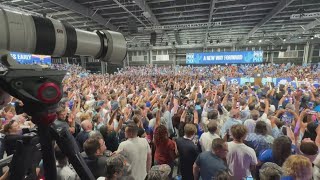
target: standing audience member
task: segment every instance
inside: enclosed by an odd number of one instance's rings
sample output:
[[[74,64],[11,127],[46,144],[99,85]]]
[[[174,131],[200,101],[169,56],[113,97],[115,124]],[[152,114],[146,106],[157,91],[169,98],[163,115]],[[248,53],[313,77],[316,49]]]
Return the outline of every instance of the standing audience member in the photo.
[[[227,144],[224,140],[220,138],[217,138],[212,141],[212,144],[211,151],[205,151],[200,154],[199,155],[196,160],[193,166],[193,170],[194,180],[198,180],[199,178],[199,172],[202,180],[211,179],[212,179],[221,171],[226,171],[227,169],[226,163],[224,160],[226,157],[228,150]]]
[[[54,148],[55,152],[55,155],[57,163],[57,180],[80,180],[80,179],[74,169],[71,168],[68,162],[68,158],[66,156],[60,149],[56,144]]]
[[[310,180],[312,177],[312,164],[309,159],[303,156],[299,155],[290,155],[283,164],[282,168],[283,170],[284,176],[288,176],[294,179],[295,180]]]
[[[76,140],[79,147],[81,153],[83,150],[83,145],[84,143],[89,137],[90,132],[94,129],[91,128],[93,128],[92,124],[89,120],[85,120],[81,122],[81,126],[83,131],[82,131],[76,136]]]
[[[186,124],[184,127],[184,137],[182,137],[178,138],[176,142],[179,154],[179,167],[181,172],[182,178],[182,179],[187,180],[194,180],[193,173],[193,165],[199,153],[199,151],[197,145],[193,143],[195,142],[193,140],[195,137],[197,130],[196,126],[193,124]]]
[[[282,168],[276,164],[275,163],[267,162],[268,163],[264,163],[262,167],[260,168],[259,173],[260,180],[280,180],[283,173]]]
[[[240,179],[245,178],[251,176],[252,172],[254,171],[256,166],[258,163],[255,151],[254,150],[243,143],[245,138],[247,134],[247,130],[245,126],[243,125],[235,125],[231,127],[231,134],[233,138],[233,142],[228,142],[228,146],[227,163],[231,172],[231,175],[235,178]]]
[[[218,125],[216,121],[210,121],[207,125],[208,130],[209,131],[202,134],[199,141],[201,146],[202,152],[207,151],[211,151],[212,147],[212,142],[215,138],[216,139],[221,137],[217,134],[216,135]]]
[[[233,125],[242,124],[242,121],[240,119],[240,111],[237,109],[232,109],[230,112],[229,118],[223,125],[221,129],[221,137],[224,137],[229,131],[230,133],[230,130]]]
[[[165,125],[160,125],[155,129],[154,138],[154,142],[156,147],[155,154],[154,159],[155,157],[155,163],[156,165],[167,164],[170,166],[171,170],[174,168],[174,161],[176,157],[177,149],[176,144],[173,140],[169,139],[168,135],[168,131]],[[172,171],[170,172],[169,178],[173,177],[172,176]]]
[[[118,148],[117,152],[120,153],[125,156],[131,165],[132,166],[132,170],[131,174],[134,179],[137,180],[141,179],[142,180],[147,176],[147,172],[150,170],[151,166],[151,162],[152,160],[150,147],[146,139],[138,137],[138,126],[134,123],[129,123],[125,129],[125,135],[127,139],[127,140],[121,143],[120,144]]]
[[[147,176],[146,180],[170,180],[169,175],[172,170],[169,165],[165,164],[161,165],[156,165],[151,168]]]
[[[266,162],[271,162],[275,163],[280,166],[282,166],[282,165],[287,158],[293,153],[291,141],[287,136],[281,136],[277,138],[274,141],[271,149],[267,149],[261,152],[259,156],[259,161],[263,163]]]
[[[270,148],[274,140],[275,139],[271,136],[267,134],[267,124],[263,121],[258,121],[256,124],[255,131],[254,133],[250,133],[246,138],[246,142],[247,140],[250,145],[250,147],[254,149],[256,153],[257,154],[258,154],[263,150]]]
[[[107,157],[105,156],[104,155],[104,151],[105,152],[107,148],[106,149],[105,143],[102,137],[91,137],[93,138],[88,138],[85,142],[83,146],[84,147],[84,151],[82,154],[86,163],[93,174],[95,178],[100,178],[98,177],[104,176]]]

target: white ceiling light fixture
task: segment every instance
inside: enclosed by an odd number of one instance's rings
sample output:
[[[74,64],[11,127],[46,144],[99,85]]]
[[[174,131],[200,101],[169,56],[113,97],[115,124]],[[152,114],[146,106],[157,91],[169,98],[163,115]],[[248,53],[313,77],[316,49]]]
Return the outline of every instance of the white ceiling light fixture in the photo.
[[[260,43],[263,41],[260,39],[259,42]]]
[[[25,0],[13,0],[10,2],[14,3],[23,1]]]
[[[143,16],[147,18],[147,19],[151,18],[151,15],[147,12],[143,12],[143,14],[142,12]]]

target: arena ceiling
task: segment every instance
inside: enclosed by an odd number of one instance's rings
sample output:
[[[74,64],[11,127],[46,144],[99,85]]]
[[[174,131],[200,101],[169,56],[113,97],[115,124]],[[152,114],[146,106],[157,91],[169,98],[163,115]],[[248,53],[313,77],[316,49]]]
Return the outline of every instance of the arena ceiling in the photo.
[[[320,0],[0,0],[0,6],[7,8],[16,9],[21,12],[34,13],[67,22],[80,29],[91,30],[108,29],[123,32],[130,46],[150,46],[150,34],[155,31],[157,36],[156,46],[194,44],[206,46],[210,44],[217,44],[222,43],[239,46],[243,45],[265,43],[277,45],[283,43],[307,41],[314,38],[317,38],[320,33]]]

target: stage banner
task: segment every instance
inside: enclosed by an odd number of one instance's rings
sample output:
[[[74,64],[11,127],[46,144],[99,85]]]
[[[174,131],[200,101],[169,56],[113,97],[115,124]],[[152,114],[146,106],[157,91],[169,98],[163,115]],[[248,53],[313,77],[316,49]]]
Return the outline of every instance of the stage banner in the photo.
[[[272,83],[270,82],[274,82],[273,79],[274,78],[268,77],[266,78],[262,78],[262,81],[261,81],[263,85],[267,84],[268,82]]]
[[[290,78],[273,78],[273,82],[274,82],[276,86],[277,84],[277,86],[281,84],[285,85],[285,84],[290,82],[293,80]]]
[[[241,78],[240,81],[240,85],[242,86],[247,84],[245,83],[253,83],[254,82],[254,78]]]
[[[239,64],[258,63],[262,63],[263,61],[263,51],[236,51],[234,52],[219,52],[199,53],[187,53],[186,56],[186,64]]]
[[[18,63],[23,64],[51,64],[51,56],[41,55],[37,55],[25,53],[15,52],[10,52],[11,55],[13,59],[15,59]]]

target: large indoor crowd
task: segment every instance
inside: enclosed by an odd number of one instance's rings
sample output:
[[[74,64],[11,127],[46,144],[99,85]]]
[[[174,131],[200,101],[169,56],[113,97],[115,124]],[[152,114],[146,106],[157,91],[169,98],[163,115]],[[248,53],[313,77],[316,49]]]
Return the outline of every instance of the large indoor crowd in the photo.
[[[91,74],[76,65],[56,65],[51,68],[67,70],[68,74],[63,81],[63,97],[59,103],[56,124],[69,130],[73,136],[86,163],[96,179],[116,180],[120,179],[147,180],[168,180],[172,179],[193,180],[237,180],[250,179],[273,180],[287,179],[300,180],[320,179],[320,157],[319,153],[320,141],[320,88],[313,84],[320,76],[320,65],[301,66],[290,64],[267,65],[237,65],[198,67],[186,66],[164,67],[143,66],[120,69],[114,74]],[[31,117],[24,113],[23,104],[20,100],[12,98],[11,102],[0,111],[1,129],[0,159],[16,152],[15,137],[21,136],[23,128],[32,128],[36,126],[30,121]],[[250,83],[236,85],[222,79],[219,83],[212,83],[212,80],[219,80],[223,77],[287,77],[305,82],[293,87],[291,83],[277,84],[270,82],[264,84]],[[79,179],[75,171],[69,163],[65,154],[56,146],[58,180],[75,180]],[[39,162],[39,177],[44,176]]]

